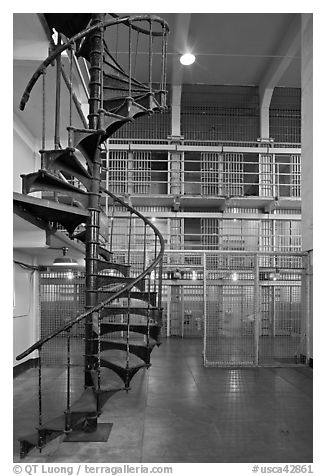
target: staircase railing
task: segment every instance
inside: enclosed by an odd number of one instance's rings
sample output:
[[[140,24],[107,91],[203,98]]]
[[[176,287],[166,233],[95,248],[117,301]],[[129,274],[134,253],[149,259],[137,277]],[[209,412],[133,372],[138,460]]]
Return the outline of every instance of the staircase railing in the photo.
[[[121,24],[127,24],[137,31],[148,34],[149,32],[142,28],[136,27],[133,23],[147,20],[151,22],[156,22],[160,24],[164,31],[163,35],[166,36],[169,31],[169,27],[167,23],[159,17],[148,15],[138,15],[134,16],[127,16],[104,21],[95,24],[76,34],[61,45],[56,47],[54,51],[47,57],[35,71],[27,85],[21,99],[20,105],[20,109],[24,110],[25,106],[29,99],[31,91],[39,78],[45,72],[46,68],[50,65],[65,51],[69,49],[78,42],[96,30],[105,29],[111,26]],[[162,65],[162,76],[164,79],[164,83],[162,86],[166,88],[166,65],[165,61]],[[162,36],[154,31],[150,31],[152,36]],[[166,54],[166,44],[165,42],[164,47]]]
[[[40,339],[27,349],[16,357],[17,361],[23,359],[35,351],[39,351],[38,366],[38,416],[39,414],[38,424],[41,429],[44,422],[43,416],[42,373],[42,349],[45,344],[53,339],[57,336],[66,334],[67,358],[66,363],[67,375],[66,380],[67,384],[66,393],[65,432],[71,429],[70,413],[71,401],[71,331],[73,327],[95,313],[99,312],[109,304],[130,291],[138,283],[148,276],[148,290],[153,289],[158,291],[157,302],[158,311],[160,310],[161,300],[162,266],[164,251],[164,240],[162,235],[152,222],[138,211],[108,190],[102,188],[102,192],[110,197],[114,204],[118,204],[130,212],[130,216],[133,216],[140,218],[146,227],[150,227],[155,236],[154,258],[150,265],[145,268],[141,273],[109,297],[90,309],[81,313],[67,323],[46,336]],[[39,440],[37,446],[42,449],[44,435],[39,431]],[[98,339],[99,343],[98,348],[98,357],[101,350],[101,334],[99,329]],[[98,385],[98,392],[101,386],[100,373],[99,372]],[[155,272],[153,280],[152,271],[158,267],[158,273]],[[146,254],[146,249],[144,244],[144,254]],[[128,239],[129,239],[131,231],[130,229]],[[101,318],[99,318],[99,325],[101,322]],[[159,243],[159,248],[156,244]]]
[[[54,192],[54,201],[68,200],[70,204],[87,208],[89,216],[84,229],[76,234],[76,223],[64,223],[70,237],[85,242],[86,269],[85,278],[85,310],[52,332],[41,338],[17,357],[18,362],[36,350],[38,354],[38,433],[20,438],[22,455],[26,454],[32,446],[43,447],[49,435],[62,431],[62,415],[44,424],[44,409],[47,405],[43,398],[43,364],[42,359],[45,344],[54,345],[56,338],[64,337],[66,377],[64,424],[64,431],[68,432],[76,427],[77,418],[81,413],[85,417],[84,424],[89,428],[96,428],[98,416],[102,408],[105,394],[113,394],[116,390],[102,387],[101,368],[111,369],[124,383],[124,389],[129,390],[131,380],[141,368],[150,367],[150,354],[155,345],[159,345],[159,334],[162,323],[161,295],[162,289],[162,266],[164,250],[164,238],[151,221],[133,207],[101,185],[101,149],[106,139],[125,123],[143,115],[166,109],[166,46],[168,26],[161,18],[147,15],[127,16],[106,21],[104,14],[93,14],[92,25],[62,43],[59,31],[57,45],[35,72],[27,85],[20,103],[22,111],[39,76],[43,75],[42,134],[41,167],[39,171],[23,176],[23,193],[27,194],[35,191]],[[77,46],[76,54],[90,61],[90,72],[89,125],[82,130],[72,126],[72,102],[76,107],[81,119],[81,110],[72,89],[73,48]],[[75,363],[72,357],[72,337],[78,336],[79,329],[77,324],[84,322],[84,392],[77,402],[72,402],[71,368]],[[104,32],[107,27],[125,23],[129,28],[129,54],[126,72],[112,56],[105,43]],[[45,150],[46,108],[45,69],[56,61],[55,117],[54,148]],[[148,35],[149,69],[146,84],[138,81],[132,76],[132,30]],[[118,206],[128,213],[126,261],[122,263],[112,261],[115,232],[115,212]],[[68,147],[62,149],[60,141],[60,77],[62,73],[70,95],[69,104]],[[131,269],[132,261],[131,245],[135,218],[140,220],[143,234],[141,243],[142,269]],[[162,56],[160,82],[155,90],[152,76],[153,58],[153,36],[162,37]],[[71,50],[69,78],[63,73],[61,55],[65,50]],[[104,194],[107,210],[111,209],[111,218],[103,212],[102,203]],[[140,28],[135,23],[148,20],[149,30]],[[127,298],[127,305],[111,304],[120,298]],[[86,167],[74,153],[78,150],[83,155]],[[79,187],[69,184],[69,177],[78,182]],[[146,306],[135,306],[134,300],[145,302]],[[135,335],[143,334],[145,342],[139,342]],[[153,23],[159,23],[161,32],[155,31]],[[149,245],[149,229],[154,241]],[[120,353],[117,361],[111,351]],[[151,263],[146,263],[148,255],[152,257]],[[116,339],[117,332],[122,338]],[[56,220],[61,223],[59,215]],[[136,259],[139,263],[139,252]],[[110,355],[106,358],[107,349]]]

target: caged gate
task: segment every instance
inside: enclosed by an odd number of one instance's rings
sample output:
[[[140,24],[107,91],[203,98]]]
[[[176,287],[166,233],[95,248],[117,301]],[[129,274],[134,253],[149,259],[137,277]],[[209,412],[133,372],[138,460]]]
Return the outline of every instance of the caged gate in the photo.
[[[306,257],[304,253],[289,252],[223,251],[170,251],[165,251],[165,265],[167,269],[178,267],[182,276],[178,282],[172,280],[168,297],[166,318],[169,335],[184,337],[199,337],[203,339],[203,358],[205,366],[267,366],[298,365],[306,362],[309,341],[307,299],[309,291],[306,270]]]

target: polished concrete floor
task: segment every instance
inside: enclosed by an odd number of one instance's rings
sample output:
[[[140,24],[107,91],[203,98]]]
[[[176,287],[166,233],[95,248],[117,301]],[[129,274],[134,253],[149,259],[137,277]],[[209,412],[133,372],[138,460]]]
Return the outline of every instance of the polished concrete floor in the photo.
[[[114,423],[108,441],[97,443],[64,442],[57,440],[41,453],[35,449],[22,461],[26,462],[57,462],[112,463],[116,462],[171,463],[219,463],[270,462],[306,463],[312,461],[312,369],[307,367],[271,368],[203,368],[200,340],[172,338],[153,351],[152,366],[149,371],[141,371],[134,379],[130,393],[119,392],[107,402],[99,421]],[[32,369],[14,379],[14,462],[19,461],[19,448],[16,435],[30,431],[37,421],[37,406],[31,402],[37,391],[37,371]],[[63,369],[50,369],[45,371],[48,377],[50,402],[47,411],[56,411],[57,396],[64,391]],[[81,384],[77,377],[73,381],[73,387]],[[77,398],[79,389],[72,394]]]

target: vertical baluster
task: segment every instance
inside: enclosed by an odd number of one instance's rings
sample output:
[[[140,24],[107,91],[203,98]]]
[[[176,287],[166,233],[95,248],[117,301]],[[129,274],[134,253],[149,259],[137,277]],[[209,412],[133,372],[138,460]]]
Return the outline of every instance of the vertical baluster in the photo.
[[[129,369],[130,363],[130,308],[131,302],[130,291],[128,291],[128,303],[127,322],[127,327],[126,346],[126,369]],[[128,392],[129,388],[129,377],[128,379],[128,386],[126,389]]]
[[[165,52],[164,59],[165,63],[164,70],[164,86],[163,88],[166,92],[167,86],[167,48],[168,36],[166,30],[167,29],[164,29],[165,37]]]
[[[147,327],[146,338],[146,344],[147,350],[148,352],[149,346],[149,337],[150,313],[150,309],[151,303],[150,305],[151,299],[150,301],[151,283],[151,273],[147,275],[148,281],[147,285],[148,289],[148,298],[146,315],[146,319],[147,319],[146,323]],[[149,352],[147,355],[146,363],[149,367]]]
[[[131,245],[131,240],[132,222],[132,212],[130,212],[129,219],[129,223],[128,240],[128,245],[127,260],[127,264],[130,264]]]
[[[70,395],[71,389],[71,338],[71,329],[70,327],[67,331],[67,374],[66,401],[65,422],[65,431],[67,432],[71,430],[70,410],[71,398],[70,400],[71,394]]]
[[[146,234],[147,230],[147,225],[148,224],[144,223],[144,232],[143,239],[144,243],[143,250],[143,271],[145,270],[146,266],[146,250],[147,238]]]
[[[158,287],[158,299],[157,304],[158,302],[158,308],[161,308],[162,300],[162,283],[163,265],[163,259],[162,259],[159,264],[159,270]]]
[[[156,259],[157,255],[157,241],[158,237],[155,233],[154,250],[154,260]],[[153,271],[154,273],[154,287],[153,291],[156,292],[157,282],[156,284],[156,280],[157,272],[156,274],[157,267],[155,267]]]
[[[131,97],[131,78],[132,72],[131,74],[132,66],[132,54],[131,50],[132,46],[132,40],[131,31],[132,31],[131,27],[131,23],[129,23],[129,83],[128,87],[129,91],[129,97]]]
[[[162,39],[161,61],[161,69],[160,86],[160,90],[163,91],[164,87],[164,68],[165,64],[164,60],[165,56],[165,26],[163,26]],[[162,101],[161,104],[162,106]]]
[[[70,58],[69,77],[69,84],[70,88],[69,95],[69,124],[71,128],[72,126],[72,93],[73,95],[72,88],[72,77],[73,57],[73,48],[71,44],[70,49]],[[69,141],[71,140],[71,136],[69,133]],[[71,144],[68,145],[71,146]]]
[[[42,426],[42,416],[43,418],[42,411],[42,347],[41,347],[38,352],[39,356],[38,377],[38,408],[39,412],[38,417],[38,423],[39,427],[38,432],[38,445],[40,453],[42,451],[43,441],[43,436],[41,428]]]
[[[101,409],[100,407],[101,389],[101,320],[100,315],[98,312],[97,315],[98,328],[97,349],[97,409],[98,413]]]
[[[112,252],[113,244],[113,233],[114,223],[115,205],[115,201],[113,201],[112,210],[111,222],[110,231],[110,252]]]
[[[56,60],[56,88],[55,111],[55,125],[54,144],[56,150],[60,147],[60,119],[61,97],[61,66],[62,68],[61,53]],[[61,37],[60,32],[58,35],[57,46],[61,46]]]
[[[150,29],[149,36],[149,92],[152,93],[152,71],[153,49],[153,43],[152,26],[152,22],[153,21],[149,20],[149,31]]]
[[[42,124],[42,142],[41,163],[41,169],[44,169],[45,166],[44,161],[43,152],[45,149],[46,126],[46,75],[46,71],[45,67],[42,73]]]

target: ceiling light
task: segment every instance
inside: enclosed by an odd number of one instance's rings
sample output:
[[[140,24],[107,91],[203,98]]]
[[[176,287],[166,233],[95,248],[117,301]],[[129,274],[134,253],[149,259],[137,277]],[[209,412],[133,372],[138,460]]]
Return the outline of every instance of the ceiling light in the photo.
[[[194,63],[196,58],[195,57],[194,55],[190,53],[186,53],[181,56],[180,59],[181,64],[186,65],[190,65]]]
[[[78,262],[75,259],[68,256],[67,255],[68,248],[66,247],[62,247],[63,257],[55,258],[53,262],[53,266],[60,266],[65,267],[78,266]]]

